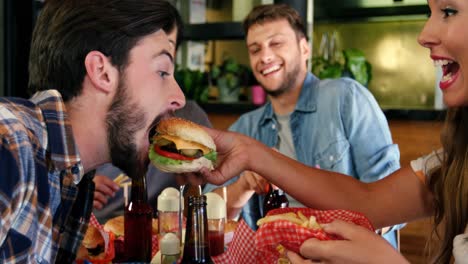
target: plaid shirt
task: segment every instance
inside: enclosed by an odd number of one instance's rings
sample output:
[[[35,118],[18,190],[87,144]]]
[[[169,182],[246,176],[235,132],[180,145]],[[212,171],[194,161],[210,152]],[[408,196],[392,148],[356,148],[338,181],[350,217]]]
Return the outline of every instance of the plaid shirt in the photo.
[[[0,98],[0,263],[71,263],[83,238],[92,208],[94,186],[91,173],[85,175],[77,148],[73,139],[72,129],[60,94],[54,90],[36,93],[30,100],[15,98]]]

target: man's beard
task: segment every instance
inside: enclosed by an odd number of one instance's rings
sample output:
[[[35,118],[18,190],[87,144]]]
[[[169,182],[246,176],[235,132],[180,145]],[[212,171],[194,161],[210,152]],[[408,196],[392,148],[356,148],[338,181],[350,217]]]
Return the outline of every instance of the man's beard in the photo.
[[[287,72],[284,80],[280,85],[278,89],[274,90],[264,89],[266,93],[272,97],[278,97],[284,94],[290,90],[294,88],[297,77],[298,76],[300,71],[300,67],[299,63],[295,63],[295,64],[291,71]],[[265,87],[264,85],[261,86]]]
[[[147,166],[145,157],[140,157],[136,144],[133,137],[137,131],[143,129],[147,118],[144,111],[139,107],[137,103],[133,102],[131,96],[128,95],[128,88],[125,83],[125,77],[120,78],[117,92],[107,114],[108,144],[112,163],[129,176],[133,178],[139,175],[146,174]]]

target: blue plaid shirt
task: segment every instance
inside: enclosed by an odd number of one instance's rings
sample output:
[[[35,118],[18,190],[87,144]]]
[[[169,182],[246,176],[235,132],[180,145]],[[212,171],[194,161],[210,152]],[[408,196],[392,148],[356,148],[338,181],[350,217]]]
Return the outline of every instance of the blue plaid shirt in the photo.
[[[62,98],[56,90],[50,90],[37,93],[30,100],[15,98],[0,98],[0,263],[71,263],[84,235],[91,210],[94,187],[91,174],[85,174],[83,169]]]

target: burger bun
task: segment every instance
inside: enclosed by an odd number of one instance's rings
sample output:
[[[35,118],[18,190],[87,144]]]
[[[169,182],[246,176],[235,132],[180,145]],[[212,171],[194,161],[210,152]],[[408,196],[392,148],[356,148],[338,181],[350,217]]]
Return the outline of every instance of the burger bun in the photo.
[[[124,236],[124,216],[122,215],[123,216],[118,216],[110,219],[105,223],[103,229],[108,232],[112,232],[115,236],[117,238],[121,236]]]
[[[174,173],[184,173],[200,171],[203,168],[207,168],[211,170],[214,168],[213,161],[209,159],[205,155],[216,151],[216,146],[210,135],[199,125],[187,120],[179,118],[170,118],[168,119],[161,120],[156,128],[156,135],[153,139],[153,144],[157,144],[161,146],[161,137],[166,142],[172,142],[180,153],[183,153],[188,150],[202,151],[203,156],[195,155],[193,160],[177,160],[177,162],[167,162],[163,159],[157,157],[162,155],[156,154],[154,150],[150,149],[150,157],[152,164],[160,170],[160,171]],[[171,159],[170,156],[165,158]]]

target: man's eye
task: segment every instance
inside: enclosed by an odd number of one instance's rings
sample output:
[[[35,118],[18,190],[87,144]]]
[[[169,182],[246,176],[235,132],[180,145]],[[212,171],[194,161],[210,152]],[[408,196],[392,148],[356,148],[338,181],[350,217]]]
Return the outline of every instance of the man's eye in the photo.
[[[253,49],[250,49],[249,51],[251,54],[255,54],[260,50],[257,48]]]
[[[158,73],[160,77],[164,78],[170,75],[168,72],[163,71],[159,71]]]
[[[441,10],[444,14],[444,18],[446,18],[454,15],[458,13],[458,11],[454,9],[450,8],[446,7],[448,8],[441,9]]]

